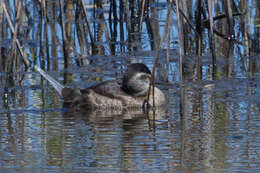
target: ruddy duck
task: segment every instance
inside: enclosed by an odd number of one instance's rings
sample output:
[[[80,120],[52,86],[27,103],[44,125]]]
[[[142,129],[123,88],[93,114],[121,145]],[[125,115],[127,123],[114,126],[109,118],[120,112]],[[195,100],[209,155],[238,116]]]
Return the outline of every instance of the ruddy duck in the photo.
[[[83,89],[77,88],[79,89],[66,88],[59,84],[61,88],[54,87],[62,96],[65,103],[78,107],[86,109],[111,109],[134,108],[141,108],[146,101],[149,90],[150,81],[151,77],[151,73],[148,67],[141,63],[136,63],[129,65],[122,79],[105,81],[91,87]],[[155,106],[160,106],[164,104],[166,100],[164,95],[162,91],[155,86],[154,92],[155,102]],[[153,104],[152,91],[151,89],[148,103],[151,105]],[[43,74],[39,71],[43,76]],[[49,79],[50,83],[52,83]],[[52,84],[53,86],[56,84]]]

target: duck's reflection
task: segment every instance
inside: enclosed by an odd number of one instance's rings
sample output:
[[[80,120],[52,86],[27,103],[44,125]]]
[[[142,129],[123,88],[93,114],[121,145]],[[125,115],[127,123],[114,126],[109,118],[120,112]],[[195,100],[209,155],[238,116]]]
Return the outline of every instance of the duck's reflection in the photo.
[[[146,164],[155,164],[159,159],[156,155],[152,154],[156,150],[158,150],[159,146],[155,140],[154,132],[158,124],[165,123],[161,121],[166,115],[166,108],[159,108],[153,111],[151,109],[148,113],[144,114],[142,109],[135,109],[119,111],[114,110],[104,111],[92,111],[82,110],[78,111],[72,110],[65,112],[63,116],[64,125],[68,125],[68,128],[74,128],[74,133],[72,130],[64,139],[71,141],[71,148],[77,146],[79,151],[85,151],[76,155],[81,157],[83,164],[90,169],[94,168],[98,170],[119,168],[123,170],[138,170],[141,165],[144,169]],[[71,121],[75,121],[74,127],[71,126]],[[140,165],[135,163],[140,162]],[[77,164],[80,162],[74,162]]]

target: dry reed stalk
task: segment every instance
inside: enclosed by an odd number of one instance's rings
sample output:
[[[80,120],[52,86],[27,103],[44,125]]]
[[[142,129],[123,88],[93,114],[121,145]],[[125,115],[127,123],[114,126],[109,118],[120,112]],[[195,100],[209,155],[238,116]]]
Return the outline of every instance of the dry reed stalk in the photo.
[[[16,37],[16,32],[11,20],[10,16],[6,8],[5,3],[3,3],[2,6],[6,17],[8,22],[8,24],[12,33],[14,37],[13,38],[15,41],[19,51],[23,59],[24,63],[26,67],[27,68],[28,68],[30,64],[28,59],[24,54],[22,47],[19,41]]]
[[[145,0],[142,0],[142,6],[140,19],[139,28],[139,32],[143,31],[142,30],[142,25],[144,12],[145,2]]]
[[[171,0],[170,3],[168,10],[167,21],[165,26],[164,27],[163,34],[160,40],[157,51],[156,50],[156,54],[152,70],[151,81],[149,88],[148,94],[147,97],[148,102],[149,100],[151,88],[152,87],[153,104],[153,107],[155,107],[155,100],[154,93],[155,81],[154,76],[155,78],[155,72],[161,49],[162,44],[166,36],[167,31],[168,27],[168,26],[171,22],[172,18],[172,8],[173,4]],[[169,35],[169,32],[168,33]]]
[[[14,40],[13,38],[12,50],[15,51],[11,53],[13,53],[13,61],[11,61],[11,64],[13,64],[14,68],[17,64],[17,56],[15,47],[16,43],[15,42],[19,26],[19,22],[18,22],[21,15],[22,3],[20,0],[17,5],[17,11],[15,19],[15,27],[14,25],[15,34],[13,34],[13,36]],[[23,53],[24,55],[24,52]]]
[[[183,65],[182,67],[183,61],[184,49],[184,45],[183,34],[182,19],[180,15],[179,0],[176,0],[176,12],[177,18],[178,30],[179,46],[179,56],[180,54],[179,63],[179,67],[180,79],[182,82],[183,78]]]
[[[200,36],[199,38],[198,43],[198,55],[197,70],[197,79],[200,80],[202,79],[202,75],[201,62],[201,44],[202,40]]]
[[[213,69],[212,76],[215,81],[216,75],[216,61],[215,46],[215,42],[213,30],[213,23],[212,8],[211,0],[207,0],[208,10],[210,24],[210,28],[209,39],[210,46],[212,57],[212,64],[213,68],[212,66]]]
[[[176,7],[176,14],[178,9],[178,13],[180,17],[180,14],[185,20],[187,23],[195,33],[195,34],[199,35],[198,34],[192,23],[184,13],[180,7],[179,9],[179,4],[176,3],[180,1],[178,0],[175,1],[177,2],[173,1],[173,3]],[[176,15],[178,16],[177,13]]]
[[[45,56],[45,54],[46,54],[47,63],[47,67],[48,71],[50,67],[50,62],[49,47],[49,39],[47,30],[48,30],[47,18],[47,14],[46,10],[47,10],[46,4],[46,0],[41,0],[41,4],[42,14],[40,15],[44,16],[45,23],[44,24],[44,35],[45,43],[46,51],[45,51],[46,53],[44,53],[42,51],[42,55]]]
[[[61,17],[60,15],[61,18],[62,32],[63,41],[67,41],[66,33],[65,29],[64,16],[64,10],[63,12],[64,5],[63,0],[59,0],[60,10]]]
[[[62,36],[63,41],[63,45],[62,48],[63,46],[64,60],[64,68],[68,68],[68,57],[66,56],[67,54],[67,46],[66,46],[68,41],[65,28],[64,17],[64,10],[63,12],[64,5],[63,0],[59,0],[60,10],[61,17],[60,15],[61,20]],[[64,74],[65,76],[64,78],[68,79],[65,77],[68,75]]]
[[[112,54],[113,50],[112,49],[112,45],[110,41],[112,39],[109,37],[108,26],[107,28],[107,24],[104,20],[103,26],[104,24],[104,30],[106,41],[109,45],[110,54]]]
[[[171,34],[170,36],[171,31],[171,27],[172,21],[171,19],[168,24],[168,29],[167,27],[168,33],[167,47],[166,58],[166,74],[165,81],[168,82],[169,72],[169,63],[170,59],[169,61],[170,48]],[[171,15],[172,11],[172,8],[170,11],[170,15],[169,13],[170,17],[172,14]],[[172,0],[170,1],[172,4]],[[170,5],[172,5],[171,3]]]
[[[124,12],[123,8],[124,6],[122,1],[120,1],[119,8],[120,6],[119,17],[120,32],[120,42],[123,43],[124,41],[124,15],[123,10]],[[122,52],[124,51],[124,47],[123,49],[122,44],[120,44],[120,51]]]
[[[168,82],[169,72],[169,63],[170,59],[169,61],[170,47],[170,43],[171,37],[170,33],[171,29],[171,24],[169,24],[168,27],[168,37],[167,44],[166,59],[166,75],[164,80],[167,82]]]
[[[122,7],[123,6],[125,10],[125,14],[124,14],[126,17],[126,24],[128,32],[129,34],[131,31],[131,27],[130,23],[131,25],[131,20],[129,15],[130,13],[130,11],[128,3],[126,0],[122,0],[122,5],[123,3]]]
[[[117,40],[117,26],[118,22],[117,11],[117,5],[116,0],[112,0],[110,4],[109,17],[109,26],[111,38],[112,39],[108,40],[108,42],[110,47],[111,53],[111,55],[115,55],[116,49],[116,44],[115,44]],[[112,18],[113,15],[113,20]],[[113,21],[113,26],[112,24]]]
[[[88,51],[88,47],[86,43],[87,43],[87,35],[85,31],[87,31],[87,30],[85,26],[86,25],[82,25],[78,22],[81,20],[82,20],[82,12],[84,11],[81,11],[81,2],[77,1],[76,4],[76,9],[75,16],[76,24],[75,22],[76,27],[76,31],[78,43],[80,48],[81,55],[79,56],[84,57],[86,56]],[[86,63],[85,59],[83,58],[82,58],[78,61],[80,61],[80,65],[85,65]],[[74,50],[74,54],[77,54],[76,50]],[[85,46],[87,48],[84,48],[84,44]]]
[[[199,35],[197,42],[197,57],[198,55],[197,60],[197,80],[201,80],[202,76],[201,61],[201,50],[202,34],[202,17],[201,17],[204,10],[203,11],[204,7],[204,4],[203,6],[202,0],[198,0],[197,4],[196,21],[196,29],[198,33],[198,37]]]
[[[233,38],[232,37],[234,33],[232,32],[234,32],[233,29],[233,17],[231,4],[230,0],[227,0],[222,2],[226,3],[226,12],[228,16],[228,20],[226,21],[228,21],[229,33],[228,32],[229,36],[229,37]]]
[[[95,43],[92,32],[90,28],[90,26],[89,22],[86,8],[84,4],[83,0],[81,0],[81,4],[83,8],[84,13],[86,21],[87,27],[89,34],[91,42],[92,48],[93,50],[95,47]]]
[[[72,56],[72,52],[73,48],[71,40],[72,36],[72,30],[71,23],[67,22],[65,24],[65,19],[70,21],[71,20],[74,18],[72,11],[73,11],[73,2],[72,0],[66,1],[66,6],[64,6],[64,4],[63,0],[58,1],[60,2],[61,20],[62,32],[63,44],[64,62],[64,67],[67,68],[68,68],[71,63],[70,59],[68,58]],[[64,13],[66,10],[66,14]],[[66,8],[65,10],[63,9]]]

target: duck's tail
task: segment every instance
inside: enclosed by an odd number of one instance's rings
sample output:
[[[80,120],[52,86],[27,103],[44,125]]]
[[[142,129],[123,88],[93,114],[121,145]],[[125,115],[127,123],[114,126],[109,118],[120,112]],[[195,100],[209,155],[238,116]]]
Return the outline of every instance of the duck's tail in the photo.
[[[61,97],[62,95],[62,91],[64,87],[64,86],[57,81],[45,72],[40,68],[36,66],[34,66],[34,69],[38,71],[45,79],[51,83],[51,84],[59,94]]]

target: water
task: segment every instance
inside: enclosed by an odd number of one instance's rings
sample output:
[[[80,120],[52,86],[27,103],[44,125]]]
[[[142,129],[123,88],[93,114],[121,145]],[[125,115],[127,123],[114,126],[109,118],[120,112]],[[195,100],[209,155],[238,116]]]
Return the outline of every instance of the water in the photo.
[[[243,44],[229,43],[220,39],[216,40],[217,58],[216,80],[212,76],[212,61],[209,49],[207,37],[203,37],[203,43],[201,63],[201,78],[199,78],[194,35],[187,40],[190,45],[184,60],[184,66],[183,81],[180,80],[178,48],[178,39],[176,17],[173,13],[174,20],[172,25],[169,70],[168,77],[166,73],[167,40],[164,44],[159,59],[160,68],[156,72],[156,84],[167,96],[168,102],[166,106],[153,112],[152,109],[147,116],[142,110],[112,111],[93,111],[75,110],[64,108],[62,99],[51,85],[32,69],[26,71],[18,64],[13,73],[1,68],[0,79],[0,146],[0,172],[106,172],[165,172],[188,173],[192,172],[237,173],[260,173],[260,94],[259,47],[250,46],[250,55],[247,56],[247,47],[243,36],[238,36],[240,25],[236,19],[236,36]],[[89,50],[89,43],[80,45],[76,42],[70,57],[68,68],[64,69],[64,64],[60,23],[54,18],[50,19],[48,34],[50,37],[47,42],[44,35],[41,39],[48,44],[49,51],[45,44],[41,45],[37,34],[40,17],[35,15],[34,23],[30,23],[28,33],[25,50],[30,59],[36,58],[35,65],[42,66],[47,73],[66,86],[75,87],[87,87],[100,81],[121,77],[127,65],[132,62],[144,62],[151,70],[156,52],[152,48],[155,43],[151,41],[144,24],[141,34],[141,42],[133,39],[130,47],[127,41],[116,38],[114,54],[104,34],[98,42],[100,52],[95,55],[87,54],[82,54],[81,49]],[[108,22],[109,3],[104,4],[105,9],[93,9],[92,2],[86,1],[91,25],[97,27],[99,23]],[[257,45],[259,31],[256,1],[248,2],[252,21],[256,23],[249,30],[253,40],[251,44]],[[156,3],[149,4],[151,8],[157,8],[159,21],[158,25],[161,33],[165,24],[168,6],[168,2]],[[24,13],[27,17],[38,13],[36,4],[32,2],[30,6],[25,6],[32,11]],[[7,38],[1,38],[1,46],[8,48]],[[104,13],[105,20],[93,17],[93,13],[100,14]],[[127,26],[124,22],[124,32],[120,32],[118,37],[123,35],[127,38]],[[76,33],[76,21],[72,21],[71,29]],[[74,41],[82,38],[74,34]],[[55,6],[49,7],[50,16]],[[56,22],[57,31],[51,25]],[[57,1],[47,1],[58,5]],[[46,60],[48,51],[50,60]],[[81,25],[86,24],[82,18]],[[109,35],[114,30],[110,28]],[[52,34],[57,36],[56,41]]]
[[[236,78],[207,82],[184,82],[181,89],[179,85],[159,85],[170,99],[167,107],[154,113],[154,117],[151,111],[149,118],[140,111],[120,112],[77,112],[63,108],[61,99],[51,86],[44,84],[38,88],[32,85],[12,88],[7,93],[11,95],[4,101],[8,102],[8,106],[4,107],[5,103],[2,103],[1,118],[1,155],[1,172],[258,172],[260,161],[260,120],[259,79]],[[31,74],[25,73],[26,78],[35,78],[40,80],[39,74],[35,73]]]

